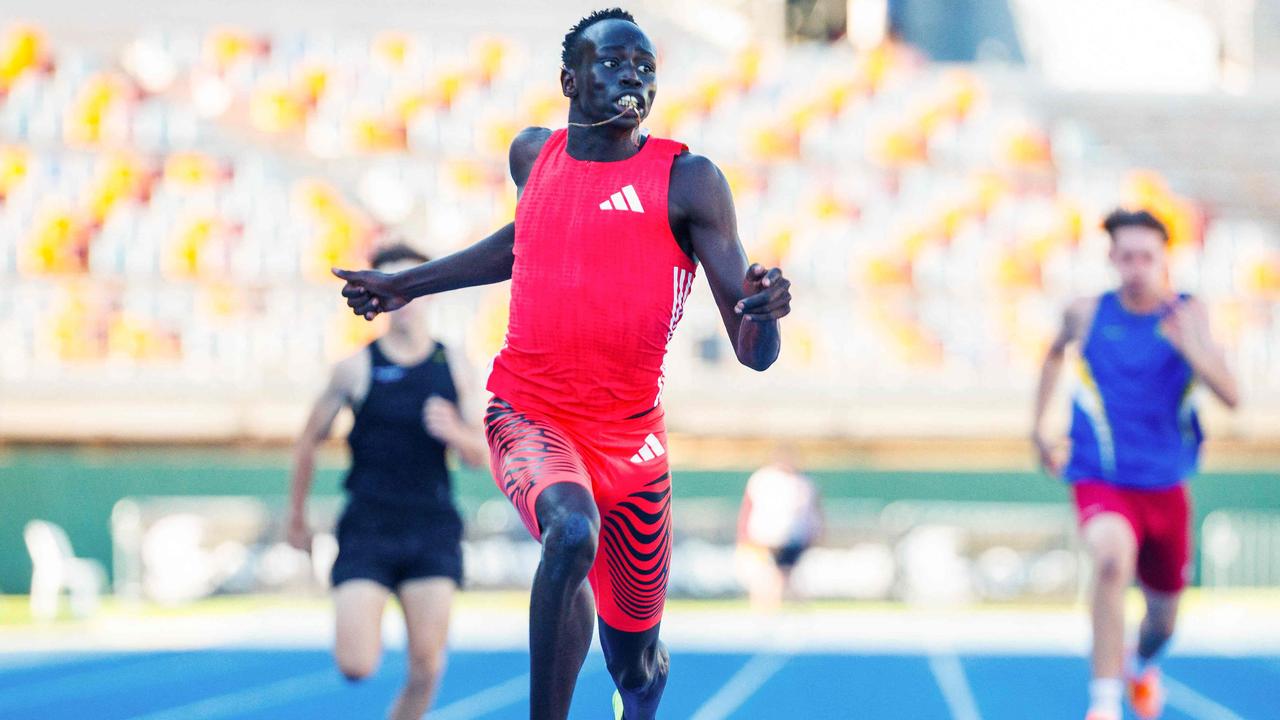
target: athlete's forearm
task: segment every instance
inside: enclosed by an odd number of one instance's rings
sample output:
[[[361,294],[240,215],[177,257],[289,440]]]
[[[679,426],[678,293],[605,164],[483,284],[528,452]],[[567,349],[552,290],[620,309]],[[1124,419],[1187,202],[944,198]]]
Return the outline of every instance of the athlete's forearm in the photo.
[[[295,451],[293,469],[291,476],[289,506],[291,516],[295,518],[304,517],[307,498],[314,478],[315,454],[315,444],[305,439],[300,441]]]
[[[458,434],[450,441],[449,446],[453,448],[462,462],[471,467],[479,467],[485,465],[488,461],[489,450],[488,445],[483,435],[479,430],[468,425],[464,425]]]
[[[739,543],[743,543],[748,540],[747,531],[752,504],[750,495],[746,495],[741,505],[736,528],[736,538]]]
[[[1198,347],[1190,352],[1184,352],[1184,356],[1195,374],[1224,404],[1233,409],[1238,406],[1239,400],[1237,383],[1221,352],[1213,347]]]
[[[763,371],[772,365],[779,355],[781,340],[778,320],[761,321],[742,319],[739,326],[735,350],[739,363],[758,371]]]
[[[404,297],[413,298],[464,288],[501,282],[511,278],[513,262],[514,223],[510,223],[491,235],[460,251],[401,272],[395,275],[399,291]]]
[[[1042,434],[1044,417],[1057,384],[1063,362],[1063,356],[1061,352],[1051,350],[1043,362],[1036,392],[1033,416],[1032,434],[1035,438]]]

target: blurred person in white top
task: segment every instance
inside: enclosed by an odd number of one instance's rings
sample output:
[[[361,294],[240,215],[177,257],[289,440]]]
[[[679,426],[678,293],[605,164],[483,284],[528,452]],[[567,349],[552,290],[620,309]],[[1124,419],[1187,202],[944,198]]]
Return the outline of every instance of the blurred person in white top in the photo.
[[[777,452],[774,460],[751,475],[747,483],[739,515],[737,565],[739,575],[747,589],[752,609],[765,611],[777,609],[791,594],[791,573],[802,555],[821,535],[823,523],[818,492],[812,480],[799,471],[792,451],[787,447]]]

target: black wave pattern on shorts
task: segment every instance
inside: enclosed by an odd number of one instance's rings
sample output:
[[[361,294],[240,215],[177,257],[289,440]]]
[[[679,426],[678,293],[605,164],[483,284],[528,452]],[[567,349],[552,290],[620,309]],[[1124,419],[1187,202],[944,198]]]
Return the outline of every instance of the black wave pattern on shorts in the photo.
[[[612,586],[614,600],[620,609],[636,620],[649,620],[660,616],[663,609],[668,581],[671,552],[670,473],[665,473],[660,477],[646,484],[646,489],[628,495],[627,499],[617,504],[602,520],[603,548]],[[647,552],[640,549],[655,543],[652,550]]]
[[[485,419],[486,438],[491,448],[498,451],[504,465],[499,470],[502,474],[502,489],[522,516],[535,511],[527,506],[526,498],[537,484],[538,477],[543,473],[570,472],[585,476],[585,470],[576,456],[570,441],[545,424],[538,423],[516,410],[507,401],[495,400],[487,408]],[[523,517],[528,527],[539,527],[536,517]]]

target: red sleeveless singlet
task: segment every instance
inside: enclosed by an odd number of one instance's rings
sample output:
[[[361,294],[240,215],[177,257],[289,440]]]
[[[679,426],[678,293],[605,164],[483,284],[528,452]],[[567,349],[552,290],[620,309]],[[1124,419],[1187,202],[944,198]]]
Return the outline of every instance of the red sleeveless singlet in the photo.
[[[534,165],[517,207],[509,323],[505,345],[495,359],[487,386],[490,391],[519,408],[586,420],[618,420],[642,414],[660,405],[665,355],[693,283],[696,266],[677,244],[668,221],[668,189],[673,159],[687,148],[676,141],[650,137],[632,158],[612,162],[579,161],[568,155],[566,130],[552,132]]]

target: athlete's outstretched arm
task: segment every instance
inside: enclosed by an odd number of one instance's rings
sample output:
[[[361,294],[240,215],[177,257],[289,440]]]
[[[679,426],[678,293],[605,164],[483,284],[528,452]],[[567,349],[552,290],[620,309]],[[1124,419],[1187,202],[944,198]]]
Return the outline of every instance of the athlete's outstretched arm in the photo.
[[[515,233],[513,222],[471,246],[448,256],[396,273],[385,273],[374,270],[357,271],[334,269],[333,274],[347,282],[341,292],[355,313],[371,319],[379,313],[399,309],[415,298],[462,288],[495,283],[510,279],[514,260],[513,249]]]
[[[1081,299],[1070,305],[1064,313],[1062,325],[1050,346],[1042,365],[1034,403],[1033,424],[1031,436],[1041,468],[1055,478],[1062,469],[1063,460],[1054,443],[1047,435],[1043,426],[1045,415],[1059,378],[1064,360],[1066,348],[1083,337],[1083,327],[1093,311],[1096,300]]]
[[[382,273],[374,270],[358,271],[334,269],[333,274],[347,282],[341,292],[354,313],[371,320],[379,313],[398,309],[417,297],[468,287],[502,282],[511,278],[514,257],[515,225],[510,223],[466,249],[394,274]],[[519,196],[522,192],[534,164],[550,133],[546,128],[530,127],[519,133],[513,141],[509,153],[509,168]]]
[[[288,543],[299,549],[310,550],[311,532],[306,520],[306,500],[313,480],[315,454],[318,447],[329,436],[334,420],[343,407],[350,404],[363,375],[368,376],[368,358],[363,352],[337,364],[327,385],[313,405],[304,429],[295,445],[286,531]]]
[[[1239,399],[1237,382],[1225,359],[1222,351],[1213,340],[1211,335],[1207,309],[1202,302],[1194,298],[1178,302],[1161,324],[1161,330],[1173,346],[1182,354],[1197,376],[1224,404],[1233,409],[1238,406]]]
[[[738,236],[734,206],[728,183],[718,168],[706,158],[687,153],[676,158],[671,176],[669,210],[672,227],[678,238],[683,238],[704,267],[727,333],[740,363],[756,370],[765,370],[777,359],[780,349],[780,334],[778,320],[790,313],[790,282],[778,268],[767,269],[758,264],[748,265],[744,249]]]

